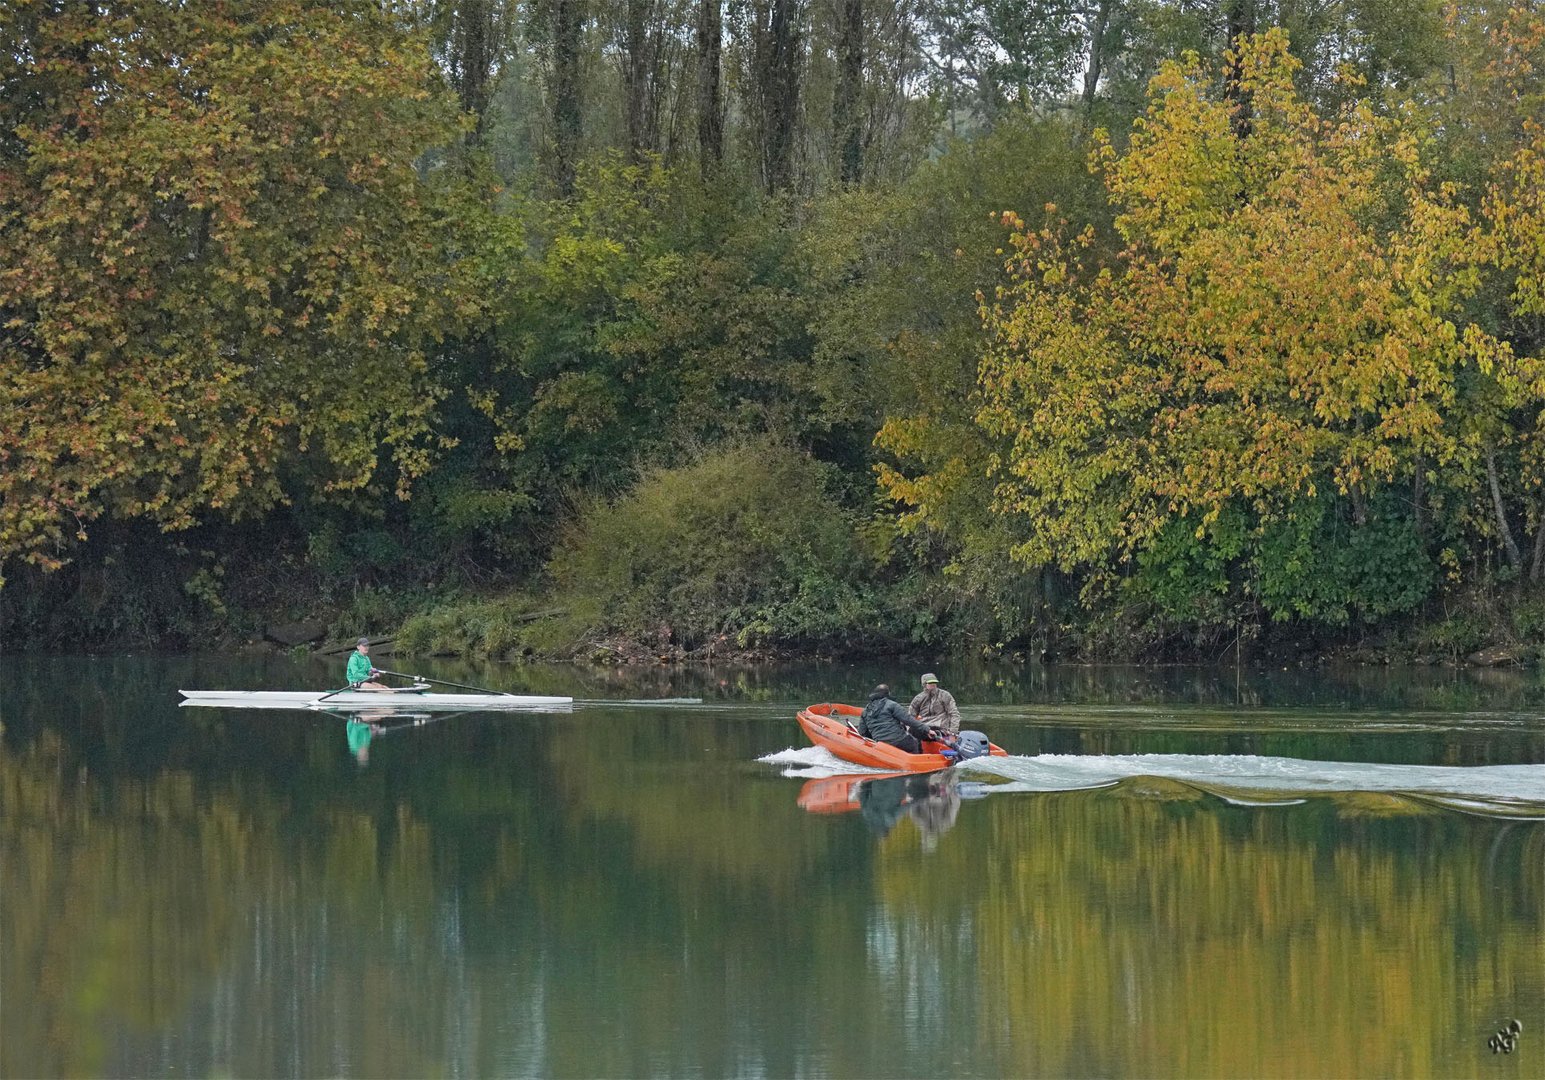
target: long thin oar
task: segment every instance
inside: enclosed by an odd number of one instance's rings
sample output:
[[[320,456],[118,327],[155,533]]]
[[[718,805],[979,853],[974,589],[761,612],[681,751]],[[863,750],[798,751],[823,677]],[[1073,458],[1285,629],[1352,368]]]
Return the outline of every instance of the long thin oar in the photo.
[[[344,692],[356,689],[356,684],[351,683],[342,688],[330,692],[317,699],[312,705],[320,704],[321,702]],[[383,671],[382,669],[374,669],[376,673],[395,675],[400,673]],[[412,678],[418,681],[415,676],[409,676],[403,675],[399,677]]]
[[[670,697],[649,699],[587,699],[576,698],[572,704],[589,707],[635,706],[642,707],[689,705],[702,705],[705,699],[699,697]]]
[[[510,692],[496,690],[417,675],[413,675],[382,669],[377,669],[379,673],[389,675],[447,686],[503,696],[514,696]]]

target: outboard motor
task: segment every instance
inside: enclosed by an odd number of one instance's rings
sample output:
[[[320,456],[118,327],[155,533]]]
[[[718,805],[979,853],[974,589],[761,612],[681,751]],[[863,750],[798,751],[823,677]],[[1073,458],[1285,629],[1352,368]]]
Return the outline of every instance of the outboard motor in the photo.
[[[990,752],[990,743],[986,735],[980,731],[968,730],[963,730],[958,733],[954,748],[957,754],[957,760],[966,760],[978,757],[987,756]]]

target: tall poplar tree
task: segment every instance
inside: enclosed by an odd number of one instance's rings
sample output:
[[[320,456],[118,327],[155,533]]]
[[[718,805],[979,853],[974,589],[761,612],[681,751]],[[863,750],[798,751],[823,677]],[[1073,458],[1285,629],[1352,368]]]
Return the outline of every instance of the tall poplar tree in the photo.
[[[701,172],[706,176],[716,172],[723,158],[724,140],[724,103],[722,89],[722,57],[723,19],[722,0],[700,0],[695,38],[696,54],[697,132]]]
[[[837,79],[833,102],[832,125],[841,181],[848,185],[855,185],[862,179],[863,161],[863,118],[861,110],[863,83],[865,18],[863,0],[842,0],[839,15],[839,34],[837,46]]]

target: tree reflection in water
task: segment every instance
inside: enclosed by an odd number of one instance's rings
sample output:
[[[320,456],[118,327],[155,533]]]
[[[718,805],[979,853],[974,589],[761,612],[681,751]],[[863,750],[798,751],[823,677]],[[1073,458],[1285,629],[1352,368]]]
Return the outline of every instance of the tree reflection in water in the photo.
[[[1533,1017],[1544,1016],[1545,826],[1530,820],[1497,821],[1385,792],[1307,793],[1296,805],[1240,806],[1175,780],[1135,777],[1097,791],[1002,793],[962,809],[977,785],[941,776],[834,778],[824,802],[755,758],[796,738],[789,709],[730,703],[693,709],[596,709],[556,718],[458,716],[421,737],[373,738],[367,770],[341,749],[338,717],[225,716],[169,707],[186,672],[146,666],[140,693],[118,663],[101,682],[79,665],[7,692],[0,760],[0,1075],[1088,1075],[1464,1075],[1531,1060]],[[1476,731],[1456,714],[1453,732],[1349,736],[1292,730],[1303,754],[1442,763],[1448,741],[1511,763],[1539,759],[1537,729]],[[1004,731],[1010,749],[1088,733],[1044,718]],[[1517,1053],[1492,1057],[1485,1039],[1513,1016],[1526,1028]],[[1216,748],[1216,733],[1168,730],[1178,749]],[[1151,739],[1151,709],[1120,721],[1122,738]]]

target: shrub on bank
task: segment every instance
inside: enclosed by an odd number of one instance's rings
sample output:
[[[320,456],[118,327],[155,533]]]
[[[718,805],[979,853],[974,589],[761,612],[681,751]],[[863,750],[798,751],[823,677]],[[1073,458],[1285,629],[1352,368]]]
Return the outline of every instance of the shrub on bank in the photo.
[[[857,640],[904,637],[874,584],[874,562],[860,545],[852,516],[828,494],[826,468],[796,449],[765,440],[712,450],[684,467],[652,471],[620,499],[585,504],[563,535],[550,566],[567,617],[535,632],[556,647],[555,635],[572,641],[613,636],[686,652],[723,643],[726,647],[851,645]]]
[[[403,623],[394,643],[400,652],[421,655],[452,655],[488,659],[502,658],[529,650],[525,634],[532,627],[534,606],[528,597],[518,596],[469,600],[432,609],[413,616]]]

